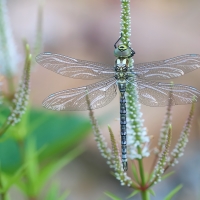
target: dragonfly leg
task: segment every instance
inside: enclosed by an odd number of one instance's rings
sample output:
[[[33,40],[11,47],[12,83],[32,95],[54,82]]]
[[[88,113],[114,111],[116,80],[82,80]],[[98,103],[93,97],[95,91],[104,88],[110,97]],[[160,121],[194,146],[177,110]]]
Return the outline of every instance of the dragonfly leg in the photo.
[[[114,45],[115,49],[118,47],[116,46],[119,41],[120,41],[122,37],[122,32],[121,35]]]

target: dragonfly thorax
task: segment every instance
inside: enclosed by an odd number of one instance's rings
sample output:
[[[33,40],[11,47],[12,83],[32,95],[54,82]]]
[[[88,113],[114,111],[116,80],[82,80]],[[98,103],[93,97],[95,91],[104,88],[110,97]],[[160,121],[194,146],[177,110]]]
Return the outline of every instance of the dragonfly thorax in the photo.
[[[119,80],[123,81],[127,79],[128,77],[127,73],[128,69],[128,67],[129,59],[127,58],[122,59],[124,58],[118,58],[117,60],[116,58],[115,65],[115,73],[116,71],[115,77],[118,81]]]

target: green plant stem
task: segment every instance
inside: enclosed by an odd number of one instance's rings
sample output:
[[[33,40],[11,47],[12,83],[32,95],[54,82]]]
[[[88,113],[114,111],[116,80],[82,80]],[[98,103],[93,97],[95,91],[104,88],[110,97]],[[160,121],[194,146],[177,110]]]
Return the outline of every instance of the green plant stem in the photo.
[[[130,44],[131,25],[130,20],[130,0],[125,1],[121,0],[121,25],[120,29],[122,34],[122,38],[121,40],[125,45],[129,46]],[[140,188],[142,199],[143,200],[150,200],[150,198],[147,190],[148,190],[147,184],[146,183],[144,170],[143,163],[142,159],[138,159],[139,171],[140,177],[141,179]],[[135,88],[133,87],[131,87],[129,91],[127,88],[127,92],[128,96],[132,96],[132,94],[130,93],[134,92],[135,94]],[[142,155],[142,151],[141,147],[139,147],[137,148],[138,154]],[[135,135],[139,135],[139,131],[138,128],[137,129],[133,131],[137,134]],[[141,127],[139,126],[141,125],[137,124],[136,123],[135,127]],[[137,123],[137,121],[135,118],[135,122]],[[140,140],[140,138],[136,138],[139,140]],[[130,108],[126,109],[129,110],[129,109]],[[136,108],[137,110],[137,107]]]
[[[139,170],[141,181],[141,189],[140,187],[141,191],[141,194],[142,200],[150,200],[150,198],[147,190],[145,176],[144,172],[143,161],[142,159],[138,159]],[[138,146],[138,150],[139,154],[141,152],[141,148],[139,147]]]
[[[138,159],[139,169],[139,171],[141,179],[141,186],[144,187],[145,187],[145,179],[143,165],[142,159]]]
[[[142,200],[150,200],[149,195],[146,189],[145,191],[143,191],[141,192]]]

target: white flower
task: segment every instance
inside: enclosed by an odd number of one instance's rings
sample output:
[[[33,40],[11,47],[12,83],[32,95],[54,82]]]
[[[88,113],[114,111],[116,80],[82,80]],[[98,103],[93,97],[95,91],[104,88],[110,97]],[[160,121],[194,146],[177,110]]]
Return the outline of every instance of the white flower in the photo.
[[[138,101],[138,94],[136,88],[135,88],[129,84],[129,87],[127,87],[128,94],[127,95],[127,138],[128,144],[127,142],[128,152],[128,157],[133,160],[134,159],[141,159],[150,155],[149,148],[150,137],[147,135],[146,127],[145,129],[143,125],[144,120],[142,118],[142,113],[140,112],[140,108],[141,106]],[[138,146],[140,150],[139,152],[138,150]]]

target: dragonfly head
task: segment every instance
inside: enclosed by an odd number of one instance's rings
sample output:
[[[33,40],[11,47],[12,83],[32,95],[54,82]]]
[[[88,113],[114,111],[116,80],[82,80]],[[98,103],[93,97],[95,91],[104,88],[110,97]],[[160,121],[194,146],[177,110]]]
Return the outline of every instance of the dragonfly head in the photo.
[[[121,44],[117,46],[114,51],[114,55],[117,57],[122,58],[128,58],[132,57],[135,53],[131,48],[123,44]]]

